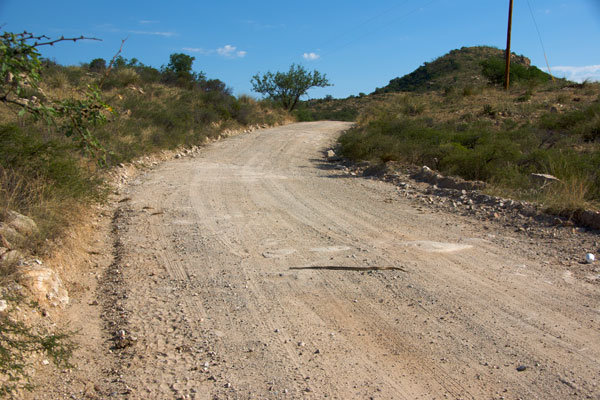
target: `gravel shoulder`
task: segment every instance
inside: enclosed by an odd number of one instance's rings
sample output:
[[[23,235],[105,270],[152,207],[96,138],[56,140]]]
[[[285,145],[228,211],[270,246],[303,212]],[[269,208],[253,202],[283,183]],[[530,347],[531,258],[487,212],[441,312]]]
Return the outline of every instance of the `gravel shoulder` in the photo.
[[[95,335],[82,337],[78,369],[64,374],[52,390],[34,392],[36,398],[120,398],[245,399],[249,398],[418,399],[551,399],[600,398],[600,285],[588,276],[599,271],[577,263],[582,248],[598,246],[598,234],[546,226],[531,230],[515,229],[500,216],[492,218],[457,212],[430,194],[414,195],[387,182],[356,177],[324,160],[323,153],[349,123],[319,122],[288,125],[233,137],[211,145],[192,156],[166,162],[139,176],[121,191],[114,217],[99,233],[107,233],[104,248],[111,250],[97,265],[97,289],[82,296],[71,309],[74,327],[90,325]]]

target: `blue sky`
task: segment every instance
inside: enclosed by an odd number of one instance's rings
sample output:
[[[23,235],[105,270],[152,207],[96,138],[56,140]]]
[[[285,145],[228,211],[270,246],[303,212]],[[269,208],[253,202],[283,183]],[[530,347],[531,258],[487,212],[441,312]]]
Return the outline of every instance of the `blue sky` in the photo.
[[[369,93],[396,77],[411,72],[420,65],[456,48],[479,45],[505,46],[508,0],[384,0],[358,1],[353,0],[253,1],[120,1],[106,0],[101,2],[80,0],[41,1],[37,0],[0,0],[0,23],[5,31],[18,32],[24,30],[53,37],[82,35],[100,38],[101,42],[62,43],[43,49],[43,55],[65,65],[76,65],[99,57],[110,59],[119,48],[122,39],[127,38],[122,55],[129,59],[135,57],[145,64],[157,67],[168,63],[170,53],[182,52],[196,57],[193,69],[222,80],[238,94],[251,94],[250,78],[257,72],[287,70],[293,62],[324,73],[335,86],[309,91],[310,97],[344,97],[361,92]],[[600,80],[600,0],[515,0],[512,50],[531,58],[534,65],[545,68],[544,56],[530,7],[540,32],[552,71],[557,76],[578,80],[588,78]]]

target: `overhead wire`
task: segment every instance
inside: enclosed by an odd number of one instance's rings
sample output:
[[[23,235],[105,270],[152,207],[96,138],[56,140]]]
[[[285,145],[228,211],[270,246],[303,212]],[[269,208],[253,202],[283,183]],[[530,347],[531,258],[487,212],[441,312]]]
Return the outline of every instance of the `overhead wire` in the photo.
[[[368,24],[368,23],[377,19],[384,15],[386,15],[399,8],[403,6],[411,0],[405,0],[405,1],[392,7],[385,10],[367,19],[351,28],[348,29],[342,33],[323,43],[321,47],[325,47],[329,44],[339,39],[363,26]]]
[[[547,55],[545,48],[539,28],[533,12],[533,10],[530,3],[530,0],[527,0],[528,7],[535,27],[537,32],[538,36],[544,55],[544,56],[548,70],[548,72],[550,75],[553,81],[555,80],[554,76],[552,75]]]
[[[376,32],[389,26],[425,8],[439,0],[431,0],[424,5],[420,5],[412,10],[393,19],[384,24],[381,25],[374,29],[369,31],[364,34],[357,37],[341,45],[330,51],[323,54],[323,57],[334,53],[364,38],[371,35]],[[371,18],[357,26],[362,26],[374,19],[378,18],[381,14],[377,16]],[[408,1],[404,1],[401,5],[408,3]],[[395,7],[391,9],[399,8]],[[327,42],[330,43],[331,41]]]

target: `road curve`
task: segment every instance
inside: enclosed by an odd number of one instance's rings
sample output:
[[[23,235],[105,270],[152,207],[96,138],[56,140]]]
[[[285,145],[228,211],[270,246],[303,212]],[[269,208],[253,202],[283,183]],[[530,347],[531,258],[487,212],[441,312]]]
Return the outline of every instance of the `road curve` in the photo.
[[[443,212],[430,212],[399,196],[396,187],[379,181],[349,176],[325,161],[322,155],[348,123],[318,122],[287,125],[230,138],[203,149],[197,157],[170,161],[149,172],[128,187],[118,222],[123,279],[127,288],[128,331],[138,339],[128,350],[129,361],[121,376],[131,389],[126,398],[306,399],[541,399],[600,398],[600,330],[599,287],[566,281],[559,270],[527,255],[529,244],[516,238],[511,246],[501,245],[476,221]]]

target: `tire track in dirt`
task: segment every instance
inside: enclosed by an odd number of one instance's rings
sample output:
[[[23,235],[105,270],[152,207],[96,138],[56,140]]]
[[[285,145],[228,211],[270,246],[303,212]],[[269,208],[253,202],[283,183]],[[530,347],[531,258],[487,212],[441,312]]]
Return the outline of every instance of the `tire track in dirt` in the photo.
[[[294,125],[233,138],[204,149],[198,159],[169,162],[146,176],[141,184],[130,188],[134,212],[126,221],[130,228],[122,241],[132,266],[126,273],[131,288],[128,303],[131,330],[140,334],[138,349],[132,349],[131,364],[124,377],[134,390],[130,398],[158,397],[207,398],[424,398],[576,398],[575,392],[595,396],[600,354],[597,311],[590,305],[599,300],[598,289],[578,284],[574,290],[560,284],[560,272],[521,257],[528,244],[515,242],[516,251],[494,245],[475,221],[445,213],[429,214],[398,196],[392,185],[363,179],[350,179],[320,162],[321,153],[345,125],[337,122]],[[322,265],[364,266],[403,266],[407,271],[369,271],[289,270],[293,267]],[[470,245],[459,251],[436,254],[426,243]],[[153,215],[141,211],[145,205],[164,213]],[[529,367],[524,373],[515,370],[522,362]]]

